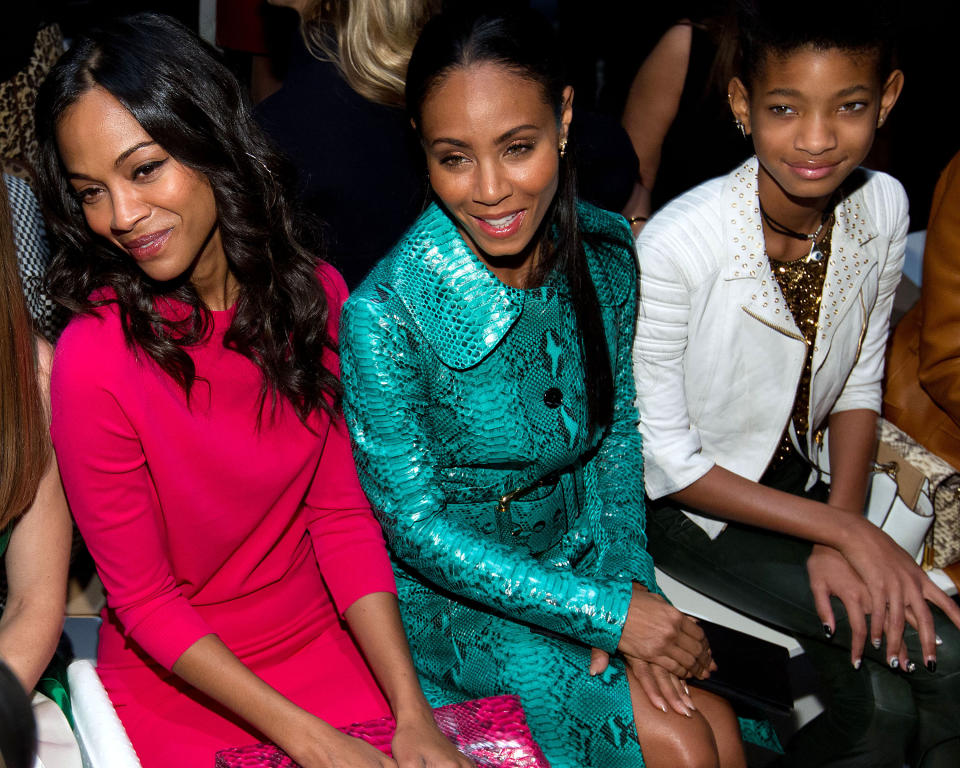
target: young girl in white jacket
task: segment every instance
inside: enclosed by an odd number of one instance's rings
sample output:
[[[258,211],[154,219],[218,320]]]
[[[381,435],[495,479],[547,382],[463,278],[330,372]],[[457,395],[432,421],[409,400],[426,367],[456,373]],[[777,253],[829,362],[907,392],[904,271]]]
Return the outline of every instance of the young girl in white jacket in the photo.
[[[661,569],[707,594],[796,635],[817,668],[829,699],[825,713],[799,732],[787,747],[787,765],[960,766],[960,612],[899,546],[862,516],[880,403],[883,360],[893,296],[900,274],[907,228],[907,199],[898,181],[859,167],[900,94],[904,75],[892,66],[888,29],[876,4],[815,2],[799,16],[791,5],[753,0],[741,11],[742,69],[727,91],[734,118],[757,154],[742,166],[679,197],[652,219],[638,239],[642,292],[634,359],[644,446],[650,550]],[[807,488],[815,442],[827,426],[833,483]]]

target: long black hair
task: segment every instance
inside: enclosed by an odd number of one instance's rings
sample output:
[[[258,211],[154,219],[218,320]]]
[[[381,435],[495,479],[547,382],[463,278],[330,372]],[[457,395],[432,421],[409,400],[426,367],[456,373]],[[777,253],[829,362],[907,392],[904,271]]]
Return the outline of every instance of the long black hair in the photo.
[[[559,47],[552,29],[544,17],[531,9],[509,7],[493,10],[469,3],[455,5],[426,24],[411,56],[406,79],[406,106],[419,130],[423,105],[434,88],[452,71],[483,63],[493,63],[538,85],[545,101],[553,110],[559,125],[565,81]],[[589,411],[592,422],[599,426],[609,425],[612,419],[614,389],[609,355],[597,293],[589,271],[577,213],[575,167],[571,146],[560,162],[558,189],[540,230],[553,241],[540,251],[542,257],[537,275],[541,279],[553,268],[566,276],[570,288],[585,365]]]
[[[189,394],[197,372],[185,348],[203,342],[211,327],[211,314],[188,279],[160,283],[150,280],[128,255],[91,232],[63,169],[56,143],[56,127],[67,109],[92,88],[102,88],[118,100],[161,147],[183,165],[203,174],[211,184],[227,264],[239,287],[234,317],[223,343],[254,362],[262,370],[261,413],[267,398],[287,397],[303,422],[318,407],[332,413],[342,392],[337,377],[322,365],[323,350],[335,348],[326,330],[328,306],[315,274],[319,259],[300,244],[304,235],[287,192],[289,171],[253,120],[242,88],[209,47],[179,22],[158,14],[142,13],[109,22],[85,34],[54,66],[39,92],[36,111],[40,156],[38,172],[48,223],[56,249],[48,277],[51,294],[73,312],[91,312],[95,307],[115,300],[128,344],[140,347]],[[165,295],[190,306],[187,319],[172,319],[159,312],[155,301]],[[95,301],[90,294],[100,289],[110,288],[115,296]]]

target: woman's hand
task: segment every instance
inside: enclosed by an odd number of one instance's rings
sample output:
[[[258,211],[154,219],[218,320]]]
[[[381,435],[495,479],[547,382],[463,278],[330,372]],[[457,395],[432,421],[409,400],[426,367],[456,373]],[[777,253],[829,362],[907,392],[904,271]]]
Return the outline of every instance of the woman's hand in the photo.
[[[354,602],[345,612],[346,619],[366,658],[381,685],[396,717],[397,729],[392,742],[392,750],[399,768],[467,768],[474,763],[461,755],[436,727],[430,708],[422,692],[411,657],[401,621],[396,596],[389,593],[379,592],[365,595]]]
[[[807,562],[807,569],[815,606],[827,638],[832,637],[837,628],[830,600],[831,596],[837,596],[844,605],[851,628],[851,664],[859,669],[867,634],[867,617],[871,612],[871,597],[868,588],[841,553],[830,546],[815,544]]]
[[[398,768],[398,763],[379,750],[360,739],[349,736],[340,732],[316,718],[312,718],[313,722],[308,727],[297,728],[296,743],[278,743],[297,764],[303,768]]]
[[[669,707],[679,714],[691,717],[691,712],[696,710],[688,688],[685,682],[659,665],[628,658],[626,660],[645,694],[653,705],[666,713]]]
[[[696,677],[702,679],[708,677],[710,672],[716,669],[707,640],[700,626],[692,619],[670,605],[666,600],[635,583],[632,596],[618,649],[629,660],[638,660],[655,664],[679,678]]]
[[[691,699],[689,689],[684,681],[658,665],[624,656],[625,662],[636,677],[644,692],[654,706],[666,713],[668,704],[676,713],[690,716],[689,711],[696,709]],[[600,674],[605,671],[609,663],[609,654],[599,648],[591,648],[590,675]]]
[[[403,718],[398,721],[397,728],[391,746],[394,757],[399,768],[473,768],[473,761],[461,754],[437,727],[429,711],[427,710],[420,716]]]
[[[886,636],[886,658],[891,666],[905,666],[908,662],[902,640],[902,633],[905,619],[918,630],[924,662],[930,670],[936,667],[936,638],[933,619],[927,601],[937,605],[956,626],[960,627],[960,608],[940,589],[934,585],[923,571],[903,549],[881,530],[859,515],[850,515],[846,525],[846,534],[838,549],[865,584],[870,596],[871,613],[870,632],[872,644],[879,649],[882,637]]]

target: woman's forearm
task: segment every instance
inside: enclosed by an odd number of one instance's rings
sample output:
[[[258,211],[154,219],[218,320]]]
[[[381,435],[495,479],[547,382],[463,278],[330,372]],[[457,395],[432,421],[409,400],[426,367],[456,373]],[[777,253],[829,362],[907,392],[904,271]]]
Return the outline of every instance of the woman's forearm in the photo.
[[[408,714],[420,714],[430,710],[420,687],[401,620],[396,596],[387,592],[375,592],[364,596],[354,602],[345,612],[346,619],[355,638],[387,698],[398,721]]]
[[[831,476],[829,505],[858,514],[863,513],[871,462],[876,450],[876,413],[868,409],[855,409],[832,414],[829,418],[829,448]]]
[[[173,672],[199,690],[215,699],[292,754],[296,754],[298,745],[290,743],[292,738],[314,741],[325,733],[334,734],[333,728],[295,705],[250,670],[214,635],[207,635],[190,646],[173,665]],[[395,596],[384,591],[363,596],[347,609],[346,616],[350,628],[386,695],[398,721],[407,716],[428,713],[429,707],[421,691],[408,648]]]
[[[841,515],[831,506],[771,488],[745,478],[719,466],[714,466],[703,476],[689,486],[670,496],[684,506],[726,520],[752,525],[840,549],[844,547],[850,535],[848,515]]]
[[[16,674],[27,690],[32,690],[54,653],[63,627],[67,572],[72,535],[70,516],[59,478],[56,462],[52,459],[42,478],[32,505],[16,523],[8,547],[5,559],[8,587],[7,603],[0,621],[0,656]]]
[[[723,519],[749,524],[841,549],[849,533],[849,520],[837,518],[835,512],[841,510],[862,516],[870,462],[875,450],[876,414],[867,408],[834,413],[830,417],[829,446],[830,450],[831,488],[828,505],[764,486],[717,466],[691,485],[671,496],[680,503]]]
[[[198,639],[182,654],[173,666],[172,671],[189,684],[225,706],[271,740],[280,745],[292,756],[300,753],[293,741],[302,738],[306,744],[310,733],[334,732],[333,728],[294,704],[253,672],[215,635],[210,634]]]

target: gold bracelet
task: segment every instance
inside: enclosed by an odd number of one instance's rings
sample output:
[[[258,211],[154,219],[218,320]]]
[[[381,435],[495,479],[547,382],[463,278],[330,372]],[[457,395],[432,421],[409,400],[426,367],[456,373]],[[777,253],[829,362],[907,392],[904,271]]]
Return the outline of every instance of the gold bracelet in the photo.
[[[649,217],[640,215],[629,217],[628,216],[627,220],[630,225],[636,224],[637,223],[649,221],[648,220]]]

